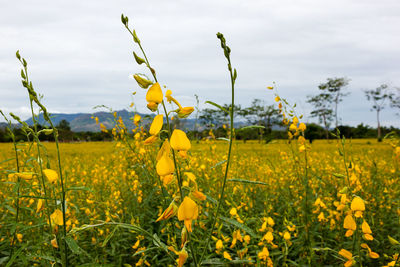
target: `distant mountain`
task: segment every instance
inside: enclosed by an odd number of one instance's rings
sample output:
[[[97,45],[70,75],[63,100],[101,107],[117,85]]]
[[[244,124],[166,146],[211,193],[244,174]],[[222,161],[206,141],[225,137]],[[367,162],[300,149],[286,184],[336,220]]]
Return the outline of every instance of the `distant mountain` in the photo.
[[[69,122],[72,131],[77,132],[85,131],[96,132],[100,131],[100,127],[93,118],[98,117],[99,123],[103,123],[108,129],[112,128],[115,125],[113,113],[101,111],[92,114],[88,113],[75,113],[71,114],[59,113],[55,113],[51,114],[51,119],[56,126],[60,121],[65,120]],[[135,114],[134,112],[130,112],[126,110],[117,111],[117,118],[121,117],[124,123],[129,130],[135,128],[133,121],[132,121]],[[186,119],[180,120],[181,124],[180,127],[184,129],[193,129],[195,121],[194,119]],[[142,125],[146,125],[149,124],[154,116],[153,114],[148,114],[138,113],[142,118]],[[49,125],[45,121],[41,113],[38,120],[40,125]],[[29,126],[33,124],[32,118],[25,121]]]

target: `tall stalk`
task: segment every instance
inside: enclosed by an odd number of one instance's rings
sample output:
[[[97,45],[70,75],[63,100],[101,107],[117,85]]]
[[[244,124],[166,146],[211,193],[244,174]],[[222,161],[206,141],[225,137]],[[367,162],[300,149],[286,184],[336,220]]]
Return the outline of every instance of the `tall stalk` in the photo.
[[[137,43],[144,57],[146,66],[150,71],[155,81],[158,82],[155,70],[152,68],[145,52],[138,37],[137,38],[136,32],[131,30],[128,26],[128,18],[122,15],[122,21],[125,27],[132,36],[135,43]],[[184,197],[182,187],[182,179],[174,150],[172,148],[173,161],[176,172],[177,178],[180,197],[183,202]],[[165,114],[167,125],[167,133],[168,133],[167,137],[169,141],[171,137],[172,133],[168,115],[164,100],[163,99],[161,103]],[[191,238],[190,232],[188,230],[188,241],[191,253],[195,266],[198,266],[198,263],[192,242],[190,242]]]
[[[40,146],[39,133],[37,128],[38,122],[37,122],[33,107],[33,101],[40,107],[43,112],[44,118],[49,122],[53,129],[53,134],[56,135],[57,131],[51,121],[48,114],[46,109],[40,102],[38,98],[37,94],[34,90],[32,83],[29,79],[27,67],[27,63],[25,59],[20,57],[18,50],[16,56],[23,66],[24,70],[21,70],[22,84],[28,91],[30,103],[30,107],[34,129],[33,130],[33,135],[34,141],[37,146],[38,160],[40,171],[41,181],[43,189],[43,192],[45,196],[46,212],[48,218],[50,235],[52,235],[53,231],[49,207],[48,202],[48,197],[46,185],[44,177],[42,160]],[[64,235],[64,244],[63,265],[68,267],[67,250],[67,245],[65,240],[66,234],[65,209],[65,194],[62,175],[58,142],[58,138],[55,136],[56,143],[58,156],[60,177],[61,181],[62,191],[62,206],[64,229],[63,233]]]
[[[10,260],[13,254],[14,246],[16,238],[17,230],[17,226],[19,217],[19,213],[20,207],[19,208],[20,189],[20,185],[21,179],[18,175],[17,184],[17,196],[16,209],[15,224],[15,228],[12,236],[13,236],[11,244],[10,258]],[[17,148],[16,144],[15,135],[12,128],[12,124],[10,120],[8,120],[4,113],[0,110],[1,115],[2,115],[8,124],[7,128],[9,132],[13,142],[13,146],[15,154],[17,172],[20,172],[19,161]]]
[[[229,111],[230,119],[230,131],[229,146],[227,160],[223,182],[218,203],[215,214],[213,217],[211,230],[207,238],[206,243],[200,258],[200,263],[205,254],[208,249],[208,247],[212,234],[214,231],[216,224],[220,211],[221,206],[224,200],[224,196],[226,184],[230,163],[231,153],[233,140],[234,130],[234,87],[237,76],[236,68],[232,71],[230,56],[231,49],[226,45],[226,41],[222,33],[217,33],[217,37],[221,42],[221,46],[224,51],[224,54],[228,62],[228,69],[230,74],[231,86],[231,106]]]

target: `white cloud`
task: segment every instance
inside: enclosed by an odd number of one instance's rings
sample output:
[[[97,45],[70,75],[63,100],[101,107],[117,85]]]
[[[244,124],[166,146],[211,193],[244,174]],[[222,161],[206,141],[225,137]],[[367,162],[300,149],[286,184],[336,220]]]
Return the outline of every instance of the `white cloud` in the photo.
[[[400,86],[400,71],[397,66],[400,59],[400,35],[398,35],[400,2],[396,0],[378,1],[317,0],[251,1],[228,0],[218,1],[205,0],[201,1],[132,1],[124,0],[112,1],[51,1],[47,0],[29,1],[11,1],[1,7],[0,14],[0,35],[2,39],[0,46],[0,105],[16,112],[22,105],[28,105],[27,94],[20,84],[19,71],[20,67],[15,57],[15,50],[20,49],[22,55],[28,59],[30,75],[38,92],[45,94],[45,103],[49,110],[58,110],[62,112],[92,112],[93,105],[104,104],[119,110],[129,105],[132,91],[139,92],[134,99],[139,111],[146,111],[144,100],[145,92],[126,76],[136,72],[144,72],[143,67],[136,64],[132,56],[132,50],[138,51],[119,19],[121,12],[130,17],[130,25],[135,27],[162,84],[166,84],[181,99],[183,105],[194,105],[194,95],[220,103],[229,102],[229,80],[224,57],[215,33],[219,31],[223,32],[232,51],[232,63],[238,69],[237,92],[237,101],[245,107],[255,97],[273,101],[264,88],[275,80],[284,96],[299,103],[305,113],[311,109],[305,102],[307,95],[317,93],[317,85],[330,77],[348,76],[352,80],[348,88],[351,93],[340,106],[340,114],[344,123],[363,123],[374,125],[374,117],[361,90],[365,88],[374,88],[385,81]],[[388,112],[382,123],[390,124],[397,121],[394,112]]]

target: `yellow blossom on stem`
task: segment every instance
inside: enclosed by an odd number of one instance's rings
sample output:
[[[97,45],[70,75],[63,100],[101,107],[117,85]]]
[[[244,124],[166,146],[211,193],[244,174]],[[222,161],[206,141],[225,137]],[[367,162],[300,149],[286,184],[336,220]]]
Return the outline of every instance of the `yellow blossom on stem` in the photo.
[[[44,168],[43,173],[49,182],[52,183],[56,182],[58,179],[58,175],[56,171],[49,169],[45,169]]]
[[[57,209],[50,215],[50,218],[53,224],[62,226],[64,224],[63,221],[63,214],[61,210]]]
[[[186,133],[181,130],[177,129],[175,129],[172,134],[170,139],[171,147],[175,150],[182,151],[186,151],[190,150],[191,146],[190,140],[187,138]]]
[[[159,138],[155,135],[151,135],[151,136],[144,140],[143,144],[145,145],[149,145],[155,143],[158,139]]]
[[[182,267],[186,261],[188,257],[188,254],[185,248],[182,249],[182,250],[178,252],[178,267]]]
[[[225,251],[224,250],[223,255],[224,258],[229,260],[232,261],[232,259],[229,253]]]
[[[343,249],[342,248],[339,252],[339,255],[343,256],[343,257],[348,260],[347,261],[344,265],[346,267],[352,266],[355,262],[354,262],[352,253],[347,250]]]
[[[258,253],[258,258],[263,261],[266,261],[267,259],[268,256],[269,258],[269,251],[267,247],[263,247],[262,251]]]
[[[178,218],[180,221],[184,221],[185,226],[189,232],[192,232],[192,220],[193,220],[197,219],[198,215],[198,207],[196,203],[190,198],[189,197],[185,197],[178,209]]]
[[[180,108],[178,111],[178,117],[181,118],[185,118],[189,116],[194,110],[194,108],[192,107],[183,107],[185,108]]]
[[[222,250],[224,246],[223,247],[223,243],[221,239],[218,239],[216,243],[216,249],[217,251]]]
[[[134,117],[133,121],[134,119],[134,123],[137,127],[138,126],[141,120],[141,116],[137,114],[135,114]]]
[[[157,222],[162,220],[166,220],[176,215],[178,211],[178,207],[175,203],[174,200],[168,207],[159,217],[156,221]]]
[[[355,231],[357,226],[355,221],[352,215],[350,214],[349,214],[345,217],[343,227],[348,230],[345,235],[347,237],[352,236],[354,232]]]
[[[206,196],[201,192],[197,190],[193,191],[192,190],[191,194],[193,197],[201,201],[202,201],[206,200]]]
[[[157,161],[156,168],[157,174],[160,176],[164,176],[169,175],[174,172],[175,168],[173,160],[168,156],[170,155],[163,154],[163,156]]]
[[[157,135],[160,131],[163,125],[163,115],[161,114],[157,115],[154,118],[149,131],[150,135]]]
[[[160,86],[158,82],[152,85],[147,92],[146,96],[146,100],[148,103],[147,107],[153,112],[157,110],[158,106],[158,104],[162,102],[163,98],[163,94]]]

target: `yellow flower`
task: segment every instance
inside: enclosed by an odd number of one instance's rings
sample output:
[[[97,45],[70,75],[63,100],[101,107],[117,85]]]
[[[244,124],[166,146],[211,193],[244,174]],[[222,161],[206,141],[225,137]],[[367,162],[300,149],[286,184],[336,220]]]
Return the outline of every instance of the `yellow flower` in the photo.
[[[351,203],[351,210],[354,211],[363,211],[365,210],[365,206],[364,202],[361,198],[357,196],[357,197],[354,198]]]
[[[345,218],[343,227],[349,230],[346,233],[346,237],[347,237],[351,236],[356,229],[357,226],[355,221],[352,216],[353,215],[348,214]]]
[[[223,247],[223,243],[221,239],[218,239],[216,243],[216,249],[218,250],[222,250],[224,246]]]
[[[352,253],[347,250],[343,249],[342,248],[339,252],[339,256],[340,255],[347,259],[348,261],[343,265],[346,267],[352,266],[354,262],[353,259]]]
[[[280,101],[280,97],[278,96],[276,96],[275,99],[276,102],[279,102]]]
[[[19,233],[16,235],[18,241],[21,242],[22,242],[23,235]]]
[[[188,257],[188,253],[186,251],[184,247],[182,250],[178,252],[178,257],[179,255],[178,262],[178,267],[182,267],[186,261]]]
[[[230,215],[232,216],[236,216],[237,214],[237,209],[236,208],[232,208],[230,211]]]
[[[178,210],[178,218],[180,221],[184,220],[185,227],[186,227],[189,232],[192,232],[192,220],[193,220],[197,219],[198,215],[198,207],[196,203],[190,198],[189,197],[185,197]]]
[[[183,107],[185,108],[180,108],[178,111],[178,117],[181,118],[185,118],[189,116],[194,110],[194,108],[192,107]]]
[[[42,209],[43,205],[43,199],[39,199],[37,205],[36,213],[37,213]]]
[[[149,133],[154,136],[155,135],[157,135],[160,131],[163,125],[163,116],[164,115],[160,114],[156,116],[155,116],[152,123],[150,128]]]
[[[363,248],[368,250],[369,257],[374,259],[379,258],[379,254],[375,252],[374,253],[366,243],[362,243],[361,246]]]
[[[229,260],[232,261],[232,259],[229,253],[225,251],[224,250],[223,255],[224,258]]]
[[[9,175],[10,179],[12,177],[17,177],[21,179],[28,180],[29,180],[33,179],[34,173],[22,172],[18,173],[12,174]]]
[[[149,109],[154,112],[158,109],[158,103],[153,102],[149,102],[147,105],[148,109]]]
[[[170,150],[170,145],[168,140],[166,139],[158,152],[157,155],[156,159],[157,161],[161,159],[161,157],[165,155],[169,156]]]
[[[272,227],[273,225],[274,227],[275,222],[274,221],[271,217],[268,217],[267,220],[267,224]]]
[[[158,136],[154,135],[151,135],[151,136],[145,139],[143,143],[145,145],[149,145],[154,143],[158,140]]]
[[[53,183],[58,180],[58,175],[56,171],[50,169],[46,169],[42,171],[44,172],[43,173],[49,182]]]
[[[60,226],[64,224],[63,221],[63,214],[61,210],[57,209],[50,215],[50,218],[53,224],[60,225]]]
[[[301,131],[304,132],[306,129],[306,125],[304,123],[300,123],[299,127],[297,128]]]
[[[285,231],[284,235],[283,236],[284,239],[286,240],[290,240],[291,236],[289,232]]]
[[[55,238],[51,240],[51,244],[54,248],[58,248],[58,246],[57,239]]]
[[[262,251],[258,253],[258,258],[263,261],[266,261],[267,259],[268,256],[269,258],[269,251],[267,247],[263,247],[263,250]]]
[[[273,234],[271,234],[273,233],[269,231],[265,234],[264,238],[268,243],[272,243],[272,242],[274,238]]]
[[[181,151],[186,151],[190,150],[191,146],[190,140],[187,138],[186,133],[181,130],[177,129],[175,129],[172,134],[170,141],[171,143],[171,147],[176,150]]]
[[[293,123],[289,126],[289,130],[294,132],[297,131],[297,127],[296,124]]]
[[[206,196],[201,192],[197,190],[193,191],[192,190],[191,194],[193,197],[201,201],[202,201],[206,200]]]
[[[364,234],[372,234],[372,232],[368,223],[364,220],[362,224],[362,230]]]
[[[174,163],[169,156],[170,155],[163,154],[163,156],[157,161],[156,168],[157,174],[160,176],[165,176],[170,174],[174,172],[175,168]]]
[[[146,95],[146,100],[149,104],[148,103],[148,107],[151,111],[155,111],[157,108],[159,103],[161,103],[163,99],[163,94],[160,86],[158,82],[157,82],[150,87]]]
[[[273,90],[273,87],[272,86],[268,86],[267,89],[272,90]]]
[[[134,123],[137,127],[138,126],[141,120],[141,116],[137,114],[135,114],[134,117]]]
[[[178,206],[176,205],[174,201],[169,205],[169,206],[159,217],[156,221],[157,222],[162,220],[166,220],[176,215],[178,210]]]

